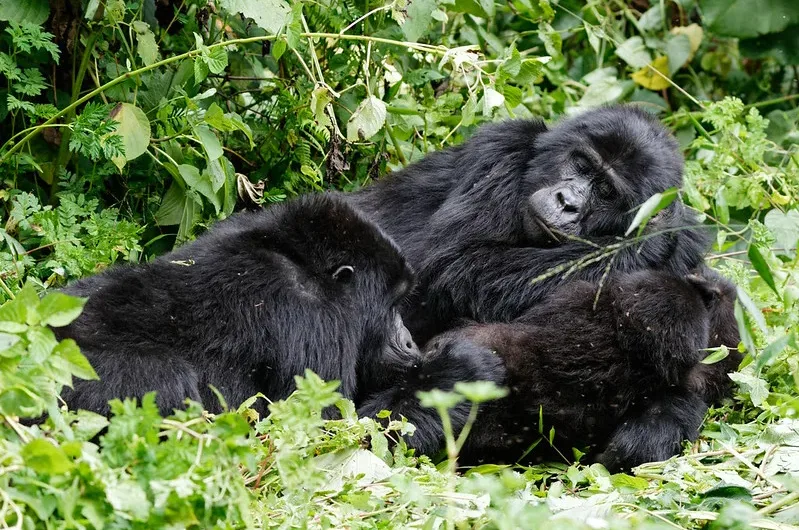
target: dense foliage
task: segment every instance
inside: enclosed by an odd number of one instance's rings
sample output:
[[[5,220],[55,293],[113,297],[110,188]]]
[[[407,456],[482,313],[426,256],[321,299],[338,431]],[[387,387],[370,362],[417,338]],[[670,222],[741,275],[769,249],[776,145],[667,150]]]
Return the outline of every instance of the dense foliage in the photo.
[[[138,0],[0,0],[0,202],[3,222],[0,231],[0,411],[0,526],[13,528],[308,527],[330,528],[459,527],[520,528],[626,528],[635,527],[790,528],[799,521],[799,398],[797,243],[799,236],[799,8],[793,0],[672,0],[668,1],[488,0]],[[160,418],[151,396],[140,404],[116,402],[113,419],[59,409],[57,393],[73,377],[92,378],[95,374],[72,340],[57,342],[47,325],[63,325],[78,315],[83,302],[56,293],[36,294],[121,261],[144,261],[188,239],[245,204],[280,201],[303,192],[333,188],[350,190],[435,150],[462,141],[482,122],[533,115],[549,118],[614,101],[637,101],[659,115],[674,131],[688,159],[683,198],[717,230],[711,262],[740,285],[739,320],[747,356],[738,374],[735,402],[709,413],[702,439],[670,462],[640,466],[632,475],[610,475],[601,467],[563,463],[515,469],[488,466],[455,475],[450,459],[437,466],[388,443],[413,427],[396,421],[385,431],[374,421],[355,417],[353,406],[335,395],[335,386],[307,373],[290,400],[273,404],[269,418],[257,419],[246,407],[213,417],[196,405],[169,418]],[[457,398],[480,402],[496,390],[478,385],[424,397],[443,412]],[[341,420],[322,421],[319,410],[334,403],[343,411]],[[48,423],[31,427],[23,420],[47,412]],[[552,434],[539,424],[543,444]],[[459,446],[450,432],[450,456]]]

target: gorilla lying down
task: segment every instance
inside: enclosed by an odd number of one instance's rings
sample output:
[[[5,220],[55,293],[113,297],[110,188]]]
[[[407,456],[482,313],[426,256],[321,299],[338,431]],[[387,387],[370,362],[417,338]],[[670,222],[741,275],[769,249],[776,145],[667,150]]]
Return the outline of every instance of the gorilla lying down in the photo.
[[[182,406],[186,397],[201,402],[212,411],[220,407],[209,385],[215,386],[232,406],[260,392],[272,400],[286,398],[294,389],[294,377],[309,368],[326,380],[341,380],[340,393],[353,400],[391,384],[397,374],[417,362],[420,354],[397,311],[397,304],[412,285],[412,273],[396,246],[375,226],[334,194],[304,197],[254,213],[239,214],[221,222],[197,240],[144,265],[114,267],[98,275],[78,281],[64,289],[67,294],[89,297],[82,313],[71,325],[54,330],[59,339],[74,338],[99,375],[100,381],[75,381],[73,389],[65,389],[62,396],[70,408],[109,413],[108,401],[114,398],[141,397],[148,391],[157,391],[157,402],[163,414]],[[470,362],[442,357],[437,360],[439,371],[429,380],[431,387],[451,388],[454,381],[492,375],[480,361],[483,356],[493,368],[500,363],[490,351],[478,350]],[[422,408],[418,413],[409,412],[409,418],[423,423],[432,412]],[[261,414],[266,412],[263,400],[255,403]]]
[[[742,358],[736,349],[739,339],[734,313],[735,286],[707,268],[701,276],[691,275],[684,279],[665,272],[643,271],[611,277],[598,293],[596,284],[581,281],[561,286],[553,295],[509,324],[470,324],[435,337],[427,347],[432,357],[454,348],[478,354],[481,347],[497,352],[507,372],[508,397],[483,405],[461,455],[461,464],[517,462],[528,448],[541,441],[522,463],[571,455],[571,448],[588,449],[590,456],[611,470],[626,469],[648,461],[664,460],[678,453],[683,440],[695,440],[708,405],[726,396],[731,383],[726,374],[736,369]],[[372,413],[389,401],[395,414],[416,409],[415,385],[425,386],[427,372],[409,372],[401,384],[376,396],[375,402],[362,408]],[[730,356],[716,364],[701,364],[705,347],[731,346]],[[543,413],[545,436],[553,426],[556,434],[553,450],[539,432],[539,412]],[[440,440],[413,441],[429,453],[439,448]],[[454,411],[456,416],[466,414],[465,408]]]

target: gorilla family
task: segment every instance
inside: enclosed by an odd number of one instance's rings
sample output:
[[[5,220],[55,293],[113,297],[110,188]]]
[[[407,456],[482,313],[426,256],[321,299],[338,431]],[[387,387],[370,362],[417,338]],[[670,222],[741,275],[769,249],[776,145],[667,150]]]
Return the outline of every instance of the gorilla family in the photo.
[[[650,221],[642,238],[623,238],[640,204],[657,192],[682,185],[683,161],[676,142],[651,114],[631,106],[616,106],[591,111],[566,120],[549,130],[540,120],[516,120],[483,127],[461,146],[438,152],[349,196],[351,201],[378,223],[397,243],[417,273],[418,287],[403,308],[403,316],[416,340],[422,342],[454,328],[464,319],[497,325],[489,327],[491,340],[464,345],[471,331],[456,332],[457,343],[477,353],[479,345],[497,348],[504,361],[517,361],[508,368],[513,387],[529,391],[512,394],[500,409],[491,406],[479,422],[486,425],[503,409],[513,417],[501,432],[516,433],[514,426],[529,425],[529,410],[554,408],[554,422],[565,427],[565,440],[579,441],[578,434],[608,443],[601,460],[614,469],[675,454],[681,440],[693,438],[709,403],[723,397],[728,372],[737,366],[738,354],[717,365],[697,365],[698,350],[707,346],[707,309],[695,304],[684,309],[685,329],[695,333],[684,344],[663,334],[652,346],[652,359],[631,350],[633,343],[643,347],[646,337],[617,344],[616,316],[593,316],[591,332],[584,331],[590,315],[573,316],[588,304],[588,285],[595,289],[604,275],[660,270],[669,289],[657,291],[658,300],[647,300],[648,313],[634,318],[655,322],[686,300],[684,277],[701,268],[707,239],[682,203],[674,202]],[[738,342],[733,313],[734,292],[730,295],[727,284],[707,271],[709,283],[725,292],[712,319],[725,344],[735,347]],[[558,421],[557,411],[592,405],[601,411],[613,407],[617,433],[593,432],[585,421]],[[411,389],[425,371],[418,368],[400,380],[393,411],[416,408]],[[551,377],[567,388],[595,381],[599,388],[576,397],[553,391],[538,392]],[[504,438],[489,438],[489,442],[471,444],[490,456]],[[546,313],[561,314],[559,326],[533,324]],[[637,374],[655,373],[654,382],[639,394]],[[576,360],[574,349],[583,349],[592,360],[584,365],[570,364]],[[670,369],[678,370],[680,377],[658,373]],[[499,379],[500,373],[485,373],[483,379]],[[520,371],[519,358],[533,367]],[[640,296],[655,296],[655,291],[643,289]],[[564,373],[554,373],[559,358]],[[598,420],[604,413],[585,416]],[[511,345],[508,353],[498,346]]]
[[[155,389],[159,407],[164,414],[181,407],[187,397],[201,402],[212,411],[220,406],[209,385],[213,385],[232,406],[260,392],[272,400],[286,398],[294,388],[294,377],[309,368],[325,379],[341,381],[340,392],[352,400],[391,383],[392,369],[401,370],[418,361],[419,353],[398,312],[397,305],[412,285],[412,274],[397,246],[377,228],[336,195],[307,196],[255,213],[241,213],[219,223],[195,241],[144,265],[118,266],[68,286],[65,293],[89,297],[82,313],[72,324],[55,330],[59,339],[74,338],[95,369],[100,381],[78,381],[61,395],[69,406],[108,414],[110,398],[140,397]],[[470,380],[472,364],[442,360],[441,381],[430,379],[433,386],[446,386],[450,378]],[[476,357],[473,371],[486,369]],[[486,354],[489,363],[499,364],[492,354]],[[265,414],[263,400],[255,404]],[[420,421],[430,412],[422,410]]]

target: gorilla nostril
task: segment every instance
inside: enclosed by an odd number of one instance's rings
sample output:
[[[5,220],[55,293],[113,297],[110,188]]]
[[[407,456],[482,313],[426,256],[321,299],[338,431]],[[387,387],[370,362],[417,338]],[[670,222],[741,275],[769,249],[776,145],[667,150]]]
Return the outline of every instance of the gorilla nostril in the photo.
[[[406,348],[410,350],[414,349],[414,344],[411,342],[406,342]]]
[[[561,191],[557,191],[556,193],[556,197],[558,201],[558,203],[562,206],[566,206],[566,200],[564,195]]]

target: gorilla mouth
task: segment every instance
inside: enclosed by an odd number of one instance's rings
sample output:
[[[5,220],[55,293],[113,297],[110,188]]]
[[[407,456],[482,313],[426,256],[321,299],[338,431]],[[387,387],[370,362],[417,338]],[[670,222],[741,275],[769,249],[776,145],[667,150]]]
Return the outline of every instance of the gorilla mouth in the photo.
[[[560,243],[560,238],[546,222],[538,216],[534,215],[534,220],[542,230],[546,234],[547,234],[552,242],[556,243]]]

